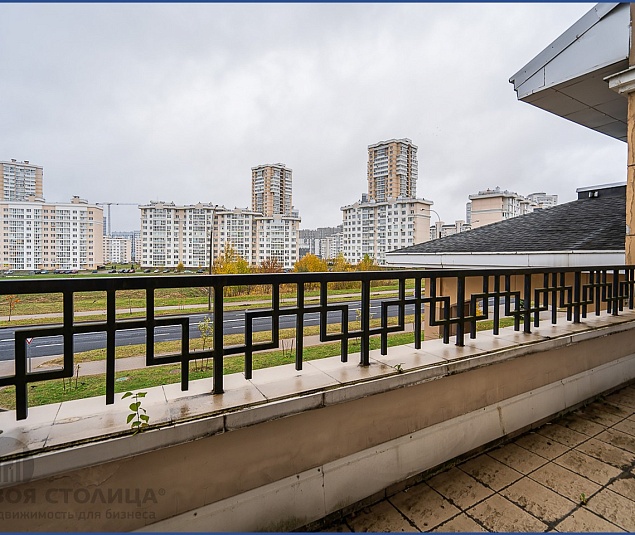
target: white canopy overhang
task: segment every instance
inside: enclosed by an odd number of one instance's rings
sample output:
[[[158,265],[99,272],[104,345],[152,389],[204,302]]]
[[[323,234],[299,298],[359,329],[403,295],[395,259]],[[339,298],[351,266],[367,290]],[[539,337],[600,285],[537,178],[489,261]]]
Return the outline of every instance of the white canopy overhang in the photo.
[[[511,77],[510,81],[514,86],[518,99],[577,123],[626,142],[627,120],[627,100],[625,96],[612,90],[605,78],[628,69],[631,33],[630,26],[630,4],[600,3],[594,7],[519,71]]]

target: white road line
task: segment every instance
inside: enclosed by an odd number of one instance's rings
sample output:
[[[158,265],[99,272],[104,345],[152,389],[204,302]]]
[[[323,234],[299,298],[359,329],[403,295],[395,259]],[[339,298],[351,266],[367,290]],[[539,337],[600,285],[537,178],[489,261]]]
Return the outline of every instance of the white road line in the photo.
[[[61,346],[64,344],[60,343],[55,343],[57,344],[46,344],[36,346],[39,348],[46,347]]]

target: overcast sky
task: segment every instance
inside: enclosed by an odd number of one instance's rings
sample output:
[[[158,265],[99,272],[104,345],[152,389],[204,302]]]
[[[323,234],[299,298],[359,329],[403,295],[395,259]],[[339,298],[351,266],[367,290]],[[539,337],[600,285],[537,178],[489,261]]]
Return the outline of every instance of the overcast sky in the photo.
[[[0,4],[0,160],[25,159],[44,167],[44,197],[49,201],[67,201],[75,194],[94,202],[147,203],[153,199],[191,205],[201,201],[247,208],[251,201],[251,166],[281,162],[293,169],[293,202],[302,217],[302,229],[341,224],[341,206],[354,203],[366,189],[367,145],[386,139],[408,137],[419,147],[418,196],[434,201],[434,208],[446,222],[464,218],[467,195],[496,185],[523,194],[539,191],[559,194],[561,203],[575,198],[576,187],[626,180],[626,144],[572,123],[517,100],[508,79],[595,4],[135,4],[65,4]],[[134,207],[112,208],[113,230],[139,229],[139,210]]]

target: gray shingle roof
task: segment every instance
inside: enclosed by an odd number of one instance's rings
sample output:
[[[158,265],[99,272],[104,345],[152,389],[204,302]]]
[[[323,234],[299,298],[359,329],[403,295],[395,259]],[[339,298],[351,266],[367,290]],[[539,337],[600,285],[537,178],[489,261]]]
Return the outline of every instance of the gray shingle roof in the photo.
[[[552,251],[605,251],[625,250],[625,195],[581,199],[492,224],[461,233],[411,246],[394,252],[400,254],[415,253],[513,252]]]

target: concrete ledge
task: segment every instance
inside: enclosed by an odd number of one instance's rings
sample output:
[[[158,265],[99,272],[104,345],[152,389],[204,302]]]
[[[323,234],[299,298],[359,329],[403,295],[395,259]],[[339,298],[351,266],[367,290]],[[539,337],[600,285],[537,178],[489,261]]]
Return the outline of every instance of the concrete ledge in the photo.
[[[320,519],[412,476],[433,468],[502,437],[559,413],[607,390],[635,378],[635,354],[595,369],[466,414],[321,466],[245,493],[148,526],[138,531],[284,531],[298,528]]]

